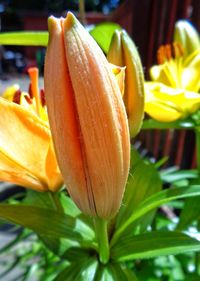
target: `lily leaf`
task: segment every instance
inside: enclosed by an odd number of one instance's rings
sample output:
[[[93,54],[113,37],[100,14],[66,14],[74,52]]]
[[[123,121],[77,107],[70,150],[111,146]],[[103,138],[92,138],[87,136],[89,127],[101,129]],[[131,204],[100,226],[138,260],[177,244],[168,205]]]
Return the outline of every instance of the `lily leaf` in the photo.
[[[46,31],[19,31],[17,32],[10,32],[0,33],[0,45],[13,45],[32,46],[42,46],[46,47],[48,42],[48,32]]]
[[[141,203],[135,211],[115,232],[113,236],[111,241],[111,245],[114,245],[119,238],[126,229],[128,227],[136,220],[144,215],[150,211],[170,201],[179,199],[192,197],[196,196],[200,196],[200,187],[199,185],[195,185],[193,186],[181,187],[172,188],[161,191],[151,196]]]
[[[127,269],[122,268],[120,264],[118,263],[112,262],[105,265],[99,264],[98,265],[93,281],[138,281],[138,280],[132,271],[126,268]]]
[[[65,214],[59,213],[51,209],[29,206],[16,205],[4,204],[0,204],[0,217],[10,222],[21,225],[21,226],[32,229],[32,230],[41,235],[47,236],[55,238],[65,238],[71,240],[76,241],[85,245],[90,245],[90,243],[94,238],[94,234],[92,230],[89,231],[88,226],[79,220]]]
[[[200,197],[194,197],[192,198],[188,198],[185,202],[185,204],[183,209],[181,213],[179,222],[177,226],[178,231],[186,229],[194,220],[198,220],[200,217]]]
[[[162,180],[168,183],[173,183],[180,180],[187,179],[197,179],[198,177],[198,171],[196,170],[178,170],[173,171],[172,169],[171,173],[168,169],[160,172],[160,173]]]
[[[109,22],[105,22],[107,23],[103,23],[97,24],[91,31],[90,29],[90,33],[95,40],[105,53],[107,54],[111,41],[113,35],[115,30],[121,30],[121,28],[118,24]]]
[[[144,130],[149,129],[179,129],[183,128],[186,129],[190,129],[195,128],[195,123],[191,120],[190,119],[186,120],[180,120],[173,122],[161,122],[151,119],[147,119],[143,121],[142,129]]]
[[[154,165],[148,161],[146,161],[140,157],[138,153],[132,148],[131,155],[132,162],[131,164],[130,173],[122,205],[117,217],[116,229],[123,223],[121,222],[127,220],[139,205],[143,201],[147,198],[161,190],[162,184],[160,179],[159,174]],[[153,216],[153,213],[147,215],[147,217],[142,220],[141,226],[145,229],[150,222]],[[145,177],[143,176],[145,170]]]
[[[61,272],[54,280],[55,281],[61,281],[65,280],[72,281],[88,281],[93,280],[93,276],[94,277],[97,265],[97,261],[93,258],[88,258],[85,260],[79,261],[78,263],[76,262],[73,263]]]
[[[188,251],[200,251],[200,242],[186,235],[179,232],[168,232],[170,231],[164,232],[156,231],[152,232],[134,236],[134,238],[123,239],[118,243],[111,249],[111,257],[115,260],[120,262],[125,261],[136,259],[143,259],[156,257],[158,256],[184,253]]]

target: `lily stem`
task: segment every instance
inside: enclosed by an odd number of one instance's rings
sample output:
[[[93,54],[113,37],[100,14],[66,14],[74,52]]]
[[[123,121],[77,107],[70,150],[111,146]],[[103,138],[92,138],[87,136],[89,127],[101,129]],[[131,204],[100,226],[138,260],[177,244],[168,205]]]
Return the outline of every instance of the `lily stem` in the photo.
[[[61,204],[57,193],[55,192],[49,192],[49,195],[53,204],[55,210],[56,210],[61,213],[63,213],[63,208]]]
[[[108,224],[107,220],[102,219],[98,217],[96,217],[95,219],[94,217],[94,222],[96,234],[97,239],[98,243],[99,251],[99,257],[100,261],[102,264],[106,264],[109,260],[110,252],[109,246],[108,231],[107,224]]]

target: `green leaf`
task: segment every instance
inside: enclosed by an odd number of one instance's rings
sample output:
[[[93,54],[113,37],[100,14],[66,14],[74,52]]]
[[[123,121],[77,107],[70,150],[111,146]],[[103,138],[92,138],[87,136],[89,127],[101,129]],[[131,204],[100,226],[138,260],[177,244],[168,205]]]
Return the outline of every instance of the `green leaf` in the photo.
[[[27,190],[25,199],[23,200],[23,204],[28,205],[30,205],[45,208],[55,209],[55,207],[51,194],[51,192],[40,192],[32,190],[28,189],[30,190]]]
[[[59,213],[51,209],[29,206],[18,205],[0,204],[0,217],[6,220],[30,229],[41,235],[48,236],[56,238],[65,238],[82,243],[86,244],[94,239],[94,234],[93,230],[89,229],[83,222],[70,216],[65,214]]]
[[[121,267],[121,266],[119,263],[111,262],[105,265],[99,264],[98,264],[95,275],[93,281],[138,281],[138,280],[134,274],[129,270],[125,268]]]
[[[126,276],[128,281],[139,281],[135,274],[134,275],[133,271],[127,268],[124,268],[123,270]]]
[[[94,250],[93,252],[90,250],[83,249],[78,247],[72,247],[68,249],[67,249],[63,255],[62,258],[67,260],[72,263],[75,262],[83,260],[87,260],[88,259],[92,256],[95,256],[96,254],[96,253]]]
[[[33,46],[42,46],[46,47],[48,42],[48,32],[44,31],[19,31],[17,32],[10,32],[0,33],[0,45],[14,45]]]
[[[164,170],[160,172],[161,178],[164,181],[168,183],[173,183],[180,180],[187,179],[197,179],[198,177],[198,171],[196,170],[182,170],[169,172]]]
[[[180,230],[186,229],[194,220],[198,220],[200,217],[200,197],[194,197],[192,198],[188,198],[185,202],[184,208],[183,209],[181,213],[179,222],[177,226],[177,229]]]
[[[107,54],[111,41],[113,35],[115,30],[121,30],[121,28],[118,24],[109,22],[105,22],[107,23],[101,23],[97,25],[91,30],[90,29],[90,33],[98,44],[106,54]]]
[[[119,263],[111,263],[107,265],[109,271],[110,271],[113,278],[113,280],[118,281],[128,281],[127,276],[122,269]]]
[[[190,129],[195,128],[195,124],[194,121],[190,120],[191,119],[185,120],[180,120],[173,122],[161,122],[151,119],[147,119],[143,121],[142,129],[144,130],[149,129],[179,129],[183,128],[186,129]]]
[[[200,195],[200,188],[199,184],[194,186],[186,187],[181,187],[167,189],[159,192],[146,199],[145,201],[141,203],[132,215],[122,224],[120,226],[115,232],[111,240],[111,245],[114,245],[126,229],[128,227],[137,219],[148,213],[150,211],[170,201],[179,199],[191,197],[198,196]]]
[[[159,174],[154,165],[148,161],[143,160],[133,148],[131,151],[131,160],[132,160],[131,164],[130,173],[126,187],[125,193],[121,207],[119,212],[117,216],[116,228],[118,228],[123,222],[127,220],[139,205],[143,201],[147,198],[161,190],[162,184]],[[152,219],[154,212],[148,215],[148,217],[143,218],[142,223],[142,227],[145,229]],[[145,170],[145,176],[143,175]]]
[[[26,205],[30,205],[40,207],[53,209],[57,212],[57,204],[58,204],[65,209],[65,214],[75,218],[79,215],[80,217],[81,212],[75,205],[69,197],[63,192],[54,193],[48,192],[39,192],[32,190],[27,190],[26,196],[23,202]],[[59,257],[63,256],[63,255],[67,249],[74,246],[74,242],[68,239],[58,238],[48,236],[40,235],[40,238],[47,248],[55,254],[59,256]],[[90,237],[90,232],[91,232],[90,228],[85,227],[85,238]],[[82,222],[82,229],[85,225],[84,222],[83,224]],[[87,230],[89,230],[89,233],[87,233]],[[59,207],[59,212],[61,211]],[[81,232],[84,233],[84,230]],[[56,196],[56,200],[55,202],[55,198]]]
[[[61,203],[66,214],[67,214],[73,217],[76,217],[82,214],[80,210],[75,204],[73,200],[68,196],[67,196],[65,192],[61,192],[61,196],[60,197]]]
[[[134,237],[126,239],[121,239],[120,243],[117,243],[111,250],[111,257],[115,260],[120,262],[125,261],[136,259],[143,259],[161,256],[164,255],[173,255],[183,253],[189,251],[200,251],[200,242],[186,235],[179,232],[162,232],[157,231],[152,232],[134,236]]]
[[[89,281],[93,280],[93,276],[94,277],[97,265],[97,261],[92,258],[90,258],[88,259],[73,263],[64,270],[55,278],[54,277],[54,281],[61,281],[65,280],[70,281]]]
[[[56,255],[63,258],[63,259],[65,258],[64,255],[67,249],[68,249],[75,246],[77,244],[73,241],[68,239],[60,238],[60,239],[48,236],[41,235],[39,236],[41,240],[49,250],[53,252]]]

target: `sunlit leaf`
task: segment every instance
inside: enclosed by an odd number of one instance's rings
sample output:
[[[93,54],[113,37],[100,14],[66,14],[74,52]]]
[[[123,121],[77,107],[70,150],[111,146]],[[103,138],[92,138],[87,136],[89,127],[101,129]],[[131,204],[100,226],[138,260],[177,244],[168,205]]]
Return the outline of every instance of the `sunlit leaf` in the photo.
[[[93,280],[94,274],[95,276],[95,272],[97,265],[97,263],[95,259],[93,258],[87,258],[86,260],[78,261],[80,262],[75,262],[73,263],[61,272],[54,280],[55,281],[61,281],[65,280],[70,281],[89,281]]]
[[[10,32],[0,33],[0,45],[13,45],[32,46],[47,46],[48,40],[48,32],[44,31],[20,31],[16,32]]]
[[[91,30],[90,29],[90,33],[98,44],[106,54],[107,54],[110,44],[112,36],[113,36],[115,30],[121,30],[121,28],[118,24],[109,22],[105,22],[107,23],[101,23],[97,25]]]
[[[32,229],[32,230],[41,235],[48,236],[55,238],[64,238],[86,244],[90,239],[93,240],[94,238],[94,233],[89,227],[79,220],[65,214],[59,213],[51,209],[29,206],[14,205],[4,204],[0,204],[0,217],[10,222],[21,225],[21,226]],[[51,218],[51,225],[49,225],[49,218]]]
[[[195,127],[195,123],[193,121],[189,120],[179,120],[175,122],[161,122],[151,119],[147,119],[143,121],[142,129],[175,129],[179,129],[183,128],[187,129],[193,128]]]
[[[194,179],[198,178],[198,171],[196,170],[182,170],[169,172],[164,170],[160,172],[161,177],[163,181],[170,183],[175,183],[173,182],[185,179]]]
[[[131,162],[130,173],[126,187],[126,189],[121,208],[117,217],[116,229],[123,222],[121,221],[126,221],[139,205],[143,201],[147,198],[161,190],[162,184],[160,179],[159,174],[154,165],[148,161],[143,160],[133,148],[131,152],[131,157],[132,161]],[[141,223],[141,227],[145,229],[148,224],[151,220],[153,216],[153,212],[144,218]],[[143,175],[145,170],[145,176]]]
[[[185,200],[185,204],[183,209],[180,215],[180,219],[177,228],[178,230],[182,230],[187,228],[194,220],[199,220],[200,216],[200,197],[195,197],[191,198],[187,198],[189,199]]]
[[[161,191],[154,195],[148,198],[142,203],[139,206],[131,216],[125,221],[123,223],[116,231],[113,236],[111,242],[112,245],[116,243],[116,242],[122,234],[126,229],[128,227],[137,219],[141,217],[145,214],[154,209],[164,204],[173,200],[175,200],[183,198],[187,198],[196,196],[200,196],[200,187],[199,185],[195,185],[193,186],[192,186],[172,188]]]
[[[133,238],[123,239],[118,243],[111,250],[111,254],[112,258],[118,261],[126,261],[134,259],[143,259],[155,257],[165,255],[171,255],[183,253],[189,251],[200,251],[200,242],[186,235],[179,232],[171,232],[167,231],[165,232],[152,232],[138,235]]]

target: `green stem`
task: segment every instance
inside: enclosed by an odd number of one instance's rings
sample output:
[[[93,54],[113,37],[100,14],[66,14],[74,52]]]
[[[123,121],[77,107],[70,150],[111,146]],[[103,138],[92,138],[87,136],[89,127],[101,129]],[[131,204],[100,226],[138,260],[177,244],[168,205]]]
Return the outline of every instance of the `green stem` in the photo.
[[[86,25],[86,21],[85,8],[85,1],[83,0],[79,0],[79,6],[80,20],[83,25]]]
[[[63,213],[63,208],[58,197],[58,194],[55,192],[48,192],[49,195],[53,204],[55,210],[57,210],[59,212]]]
[[[95,227],[96,235],[98,241],[99,253],[99,257],[100,261],[102,264],[106,264],[108,262],[110,253],[109,250],[109,241],[108,236],[107,221],[103,219],[97,217],[95,218],[94,219],[94,223]]]

